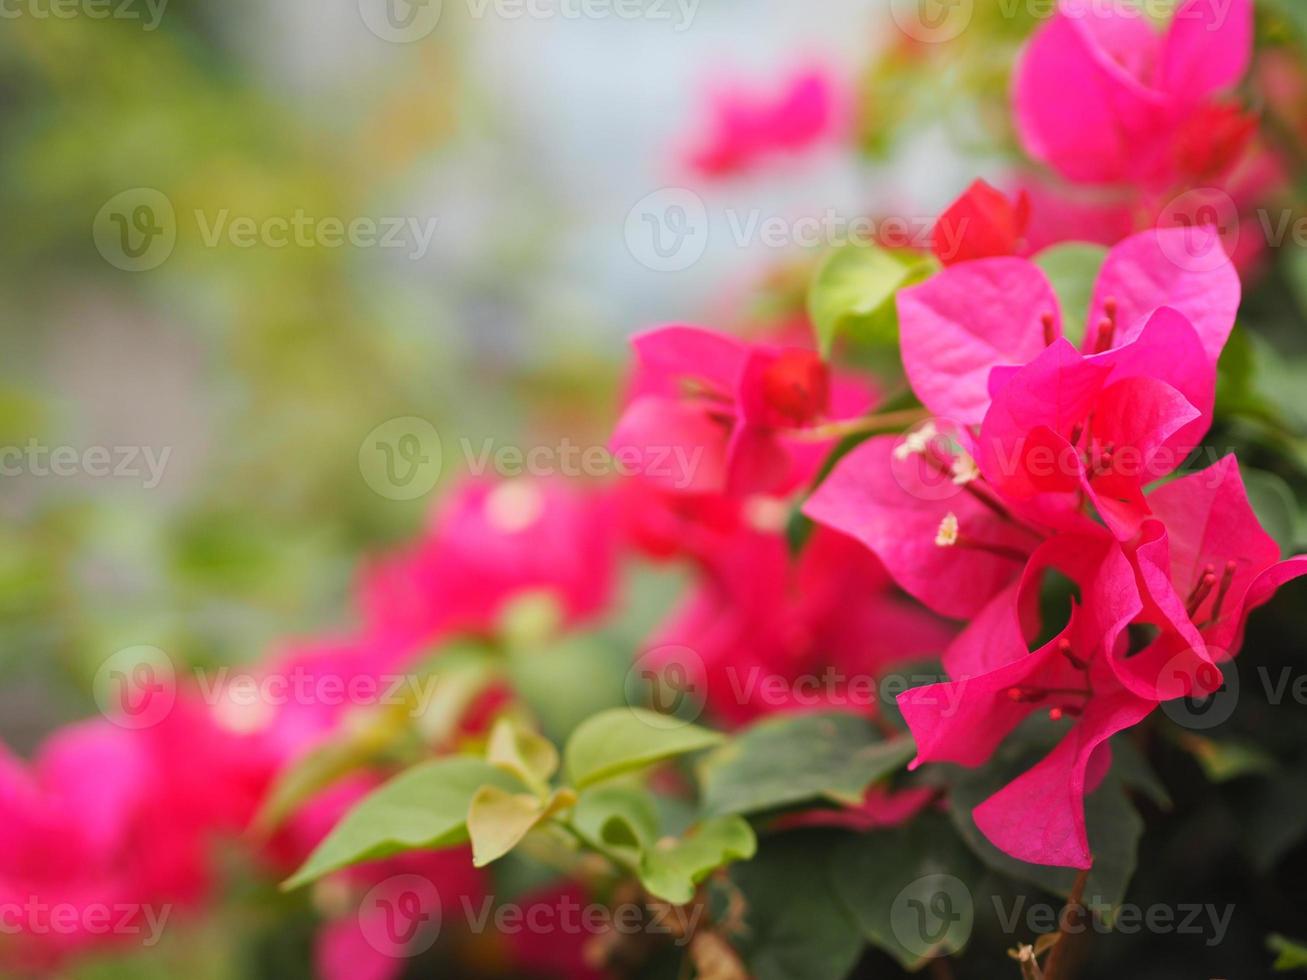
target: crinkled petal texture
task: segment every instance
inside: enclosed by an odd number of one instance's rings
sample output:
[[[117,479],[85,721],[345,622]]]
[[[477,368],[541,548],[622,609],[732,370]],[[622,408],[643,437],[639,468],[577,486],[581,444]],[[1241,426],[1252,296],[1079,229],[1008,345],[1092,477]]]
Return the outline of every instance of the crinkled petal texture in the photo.
[[[976,824],[995,845],[1021,861],[1086,868],[1091,860],[1084,819],[1084,796],[1103,767],[1096,764],[1095,751],[1111,735],[1138,722],[1156,706],[1156,701],[1137,697],[1117,684],[1101,653],[1117,647],[1142,604],[1128,561],[1119,545],[1102,535],[1088,538],[1061,535],[1037,550],[1021,583],[997,597],[953,645],[946,659],[953,681],[904,692],[898,701],[920,750],[915,764],[940,761],[975,766],[985,763],[999,745],[1032,710],[1065,706],[1079,716],[1052,754],[975,809]],[[1027,638],[1038,629],[1038,617],[1029,600],[1038,600],[1041,574],[1054,567],[1080,585],[1085,604],[1073,606],[1068,624],[1052,641],[1029,653]]]
[[[898,296],[903,363],[910,383],[923,404],[938,416],[963,424],[980,424],[990,401],[988,382],[991,369],[1001,365],[1020,366],[1033,359],[1046,345],[1043,318],[1052,316],[1055,335],[1060,336],[1060,309],[1051,285],[1040,269],[1024,259],[999,257],[963,263],[949,268],[921,284],[901,291]]]
[[[951,482],[946,463],[937,463],[937,458],[921,453],[898,459],[895,452],[899,439],[887,436],[870,439],[843,457],[802,509],[809,518],[859,540],[879,557],[895,580],[903,589],[940,614],[963,619],[973,615],[1020,573],[1024,556],[1038,543],[1031,534],[999,516],[967,490]],[[943,547],[936,543],[943,521],[954,519],[967,539],[991,548]]]
[[[1091,787],[1090,771],[1094,753],[1114,734],[1140,723],[1157,705],[1156,701],[1140,698],[1123,689],[1107,694],[1096,692],[1071,730],[1047,757],[978,806],[973,813],[978,829],[994,844],[1012,857],[1032,863],[1086,869],[1093,864],[1085,822],[1084,797]]]
[[[1104,320],[1109,299],[1115,304],[1116,329],[1110,346],[1121,346],[1137,339],[1154,312],[1165,306],[1177,311],[1193,326],[1210,361],[1216,363],[1233,327],[1241,296],[1239,276],[1214,229],[1202,226],[1191,228],[1178,227],[1150,230],[1136,234],[1115,245],[1106,257],[1093,292],[1084,349],[1093,354],[1099,346],[1099,326]]]
[[[1115,183],[1128,181],[1146,166],[1156,167],[1157,141],[1171,108],[1168,97],[1145,86],[1129,68],[1140,68],[1159,41],[1142,18],[1116,17],[1100,4],[1063,2],[1058,12],[1035,32],[1019,61],[1014,78],[1015,115],[1021,139],[1028,152],[1072,181],[1087,183]]]

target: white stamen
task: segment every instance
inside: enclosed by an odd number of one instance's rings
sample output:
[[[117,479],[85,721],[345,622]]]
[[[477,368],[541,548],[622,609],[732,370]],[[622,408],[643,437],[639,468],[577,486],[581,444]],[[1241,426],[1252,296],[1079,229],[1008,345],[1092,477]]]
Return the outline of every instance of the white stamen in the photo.
[[[952,462],[950,467],[953,478],[952,482],[956,485],[962,486],[979,478],[980,472],[975,460],[963,450]]]
[[[935,539],[935,544],[940,547],[950,547],[956,545],[959,535],[959,522],[955,513],[949,511],[941,521]]]
[[[938,433],[937,429],[933,421],[928,420],[916,429],[905,436],[903,442],[895,447],[893,455],[899,461],[905,460],[911,456],[925,452]]]

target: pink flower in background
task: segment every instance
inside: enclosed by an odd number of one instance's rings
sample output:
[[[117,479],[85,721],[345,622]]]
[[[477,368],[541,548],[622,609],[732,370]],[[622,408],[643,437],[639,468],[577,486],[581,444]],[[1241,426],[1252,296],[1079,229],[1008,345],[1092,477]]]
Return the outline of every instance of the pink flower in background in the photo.
[[[833,134],[839,123],[835,83],[822,70],[808,69],[794,74],[775,95],[761,94],[739,85],[724,86],[711,99],[707,129],[687,154],[686,163],[693,172],[706,177],[721,177],[739,174],[781,155],[801,152],[818,144]]]
[[[152,728],[132,731],[100,718],[58,730],[26,767],[0,745],[0,903],[11,913],[5,927],[15,935],[0,958],[17,968],[43,968],[97,945],[158,942],[162,931],[205,897],[211,883],[211,850],[219,835],[237,830],[252,797],[222,779],[221,761],[212,753],[214,732],[205,728],[202,715],[180,704],[168,718]],[[126,905],[136,909],[131,922],[116,928]],[[66,921],[61,925],[48,919],[56,906]]]
[[[726,542],[700,570],[700,583],[650,641],[652,650],[664,649],[673,660],[681,648],[692,649],[703,667],[707,706],[715,717],[733,725],[780,711],[845,709],[874,714],[880,705],[867,683],[894,665],[937,656],[954,632],[947,624],[896,595],[881,563],[854,541],[824,528],[816,528],[796,558],[782,532],[744,529]]]
[[[1010,198],[984,180],[977,180],[939,216],[932,234],[932,249],[943,265],[948,265],[976,259],[1027,254],[1026,237],[1031,218],[1029,197],[1023,192],[1018,192],[1014,198]]]
[[[553,598],[565,622],[579,622],[603,612],[611,598],[617,564],[616,505],[610,490],[568,483],[565,479],[524,477],[513,479],[469,478],[456,488],[436,512],[432,526],[416,545],[373,563],[363,574],[359,592],[367,633],[383,645],[395,645],[415,652],[454,632],[493,635],[499,627],[499,617],[513,600],[531,592]]]
[[[854,418],[864,413],[874,401],[869,384],[833,375],[815,352],[806,348],[747,342],[730,336],[694,327],[670,325],[635,337],[637,366],[630,397],[610,444],[618,465],[665,490],[690,494],[780,494],[792,491],[815,474],[835,440],[814,438],[808,431],[826,422]]]
[[[1096,184],[1121,183],[1156,190],[1217,178],[1227,173],[1249,146],[1256,124],[1236,106],[1220,99],[1242,79],[1252,58],[1252,0],[1234,0],[1225,6],[1197,0],[1181,3],[1166,33],[1157,32],[1140,9],[1124,4],[1105,5],[1084,0],[1061,0],[1058,13],[1038,29],[1022,55],[1014,80],[1015,113],[1021,138],[1028,152],[1071,181]]]

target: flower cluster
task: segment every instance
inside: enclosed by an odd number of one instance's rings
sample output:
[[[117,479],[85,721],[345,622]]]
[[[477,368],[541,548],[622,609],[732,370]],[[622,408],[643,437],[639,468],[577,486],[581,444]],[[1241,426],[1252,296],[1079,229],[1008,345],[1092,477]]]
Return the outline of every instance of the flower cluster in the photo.
[[[1190,268],[1167,243],[1185,231],[1148,231],[1124,240],[1109,253],[1098,280],[1080,348],[1065,338],[1056,296],[1041,270],[1025,258],[996,257],[959,263],[898,295],[904,365],[915,392],[936,417],[905,437],[871,438],[843,458],[804,506],[809,518],[864,542],[905,590],[938,613],[971,621],[943,655],[951,682],[905,692],[899,702],[918,744],[918,761],[980,765],[1030,712],[1044,710],[1069,728],[1049,757],[980,806],[974,815],[981,830],[1005,852],[1030,862],[1084,868],[1091,864],[1082,798],[1107,769],[1106,740],[1148,716],[1164,699],[1212,693],[1221,682],[1220,665],[1237,653],[1246,616],[1288,578],[1307,572],[1307,557],[1281,562],[1279,547],[1257,524],[1234,459],[1167,482],[1207,432],[1215,394],[1215,364],[1233,325],[1241,288],[1212,233]],[[1060,624],[1041,621],[1040,585],[1050,571],[1066,576],[1077,592]]]

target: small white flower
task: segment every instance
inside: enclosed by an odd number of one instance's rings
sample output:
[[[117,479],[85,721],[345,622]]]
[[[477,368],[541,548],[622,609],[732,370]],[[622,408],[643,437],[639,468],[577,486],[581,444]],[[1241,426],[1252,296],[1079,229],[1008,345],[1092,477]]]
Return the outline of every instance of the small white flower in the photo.
[[[953,459],[950,468],[953,477],[952,481],[955,485],[962,486],[979,478],[980,472],[975,461],[967,452],[963,451]]]

